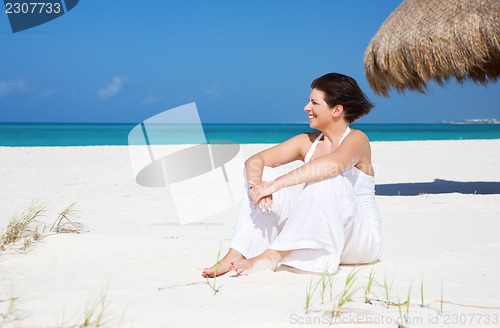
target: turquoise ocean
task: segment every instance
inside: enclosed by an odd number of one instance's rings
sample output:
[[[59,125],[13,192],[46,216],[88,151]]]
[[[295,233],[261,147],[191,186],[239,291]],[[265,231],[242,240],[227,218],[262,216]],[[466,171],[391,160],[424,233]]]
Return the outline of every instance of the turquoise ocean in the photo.
[[[86,146],[109,145],[129,145],[128,134],[138,124],[106,124],[26,123],[0,123],[0,146],[22,147],[27,146]],[[371,141],[441,140],[482,139],[500,139],[500,124],[444,124],[352,124],[351,128],[360,129],[366,133]],[[241,144],[256,143],[279,143],[299,133],[313,131],[308,124],[203,124],[203,131],[208,142],[214,143],[229,141]],[[189,127],[183,127],[178,125],[164,126],[158,125],[156,136],[163,136],[154,140],[153,144],[170,144],[199,143],[195,135]]]

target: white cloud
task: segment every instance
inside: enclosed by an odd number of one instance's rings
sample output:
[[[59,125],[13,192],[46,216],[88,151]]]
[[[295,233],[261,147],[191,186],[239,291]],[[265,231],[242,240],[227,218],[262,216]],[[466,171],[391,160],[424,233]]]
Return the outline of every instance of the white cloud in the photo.
[[[9,80],[11,81],[0,80],[0,98],[7,96],[10,94],[15,93],[21,93],[26,91],[27,90],[27,86],[25,82],[21,80]]]
[[[124,84],[130,80],[126,77],[121,77],[115,76],[108,85],[98,90],[98,97],[102,99],[107,99],[114,96],[119,93],[122,89]]]

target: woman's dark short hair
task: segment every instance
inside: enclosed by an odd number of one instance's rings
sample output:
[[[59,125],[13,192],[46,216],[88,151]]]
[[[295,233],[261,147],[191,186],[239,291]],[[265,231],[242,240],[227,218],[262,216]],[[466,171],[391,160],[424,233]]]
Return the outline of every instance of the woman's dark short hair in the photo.
[[[332,108],[339,104],[343,106],[344,110],[344,118],[350,123],[369,113],[374,106],[360,88],[356,81],[352,78],[348,76],[336,73],[328,73],[314,80],[311,84],[311,88],[314,89],[320,90],[325,93],[325,101],[330,108]]]

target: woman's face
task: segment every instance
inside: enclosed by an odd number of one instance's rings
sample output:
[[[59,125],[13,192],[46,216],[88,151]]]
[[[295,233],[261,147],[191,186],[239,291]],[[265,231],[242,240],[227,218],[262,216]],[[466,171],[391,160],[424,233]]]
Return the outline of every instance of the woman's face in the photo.
[[[327,104],[324,99],[324,92],[316,89],[312,89],[309,97],[309,101],[304,108],[304,110],[308,115],[310,126],[312,128],[320,128],[331,122],[332,118],[331,113],[331,108]]]

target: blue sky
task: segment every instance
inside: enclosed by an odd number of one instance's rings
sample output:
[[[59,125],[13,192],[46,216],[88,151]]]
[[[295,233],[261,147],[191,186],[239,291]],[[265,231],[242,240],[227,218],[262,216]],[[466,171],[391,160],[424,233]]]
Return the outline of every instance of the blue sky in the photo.
[[[303,109],[310,91],[309,86],[313,79],[328,72],[339,72],[354,77],[377,107],[358,123],[427,123],[474,118],[499,118],[500,82],[482,86],[469,82],[461,85],[451,80],[444,88],[432,83],[427,95],[410,92],[404,94],[392,93],[390,98],[377,97],[369,87],[364,74],[363,55],[369,42],[385,19],[401,2],[392,0],[374,1],[288,0],[262,1],[123,1],[83,0],[71,11],[49,23],[21,32],[12,34],[6,13],[0,11],[0,122],[138,122],[170,108],[195,101],[203,123],[291,123],[308,121]]]

